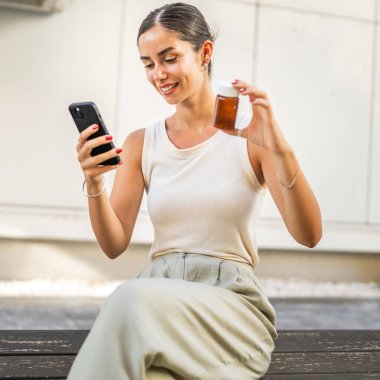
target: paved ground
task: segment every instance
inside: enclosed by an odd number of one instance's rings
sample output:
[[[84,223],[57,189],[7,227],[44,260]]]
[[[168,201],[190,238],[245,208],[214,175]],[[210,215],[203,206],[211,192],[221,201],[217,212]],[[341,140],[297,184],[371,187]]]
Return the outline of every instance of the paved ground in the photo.
[[[330,298],[269,298],[277,313],[277,329],[281,330],[292,329],[380,329],[380,299],[372,298],[364,299]],[[105,298],[1,298],[0,303],[0,329],[90,329]]]

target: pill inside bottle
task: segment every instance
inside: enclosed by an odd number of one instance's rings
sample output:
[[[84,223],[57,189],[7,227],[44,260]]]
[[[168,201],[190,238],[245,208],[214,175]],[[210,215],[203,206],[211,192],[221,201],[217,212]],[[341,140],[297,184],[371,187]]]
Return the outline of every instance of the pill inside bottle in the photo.
[[[229,82],[220,82],[217,87],[217,92],[214,111],[213,122],[214,127],[221,129],[229,130],[233,130],[235,126],[236,119],[239,101],[239,91]]]

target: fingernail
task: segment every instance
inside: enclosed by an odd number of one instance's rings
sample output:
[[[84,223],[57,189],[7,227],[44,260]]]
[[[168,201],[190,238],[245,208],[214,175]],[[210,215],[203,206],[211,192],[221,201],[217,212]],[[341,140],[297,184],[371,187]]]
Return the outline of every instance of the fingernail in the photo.
[[[104,138],[108,141],[112,140],[113,137],[111,136],[107,136]]]
[[[100,127],[97,125],[95,125],[91,128],[94,130],[98,129]]]
[[[117,154],[122,152],[122,149],[119,148],[114,151],[117,153]]]
[[[123,163],[121,160],[118,164],[118,165],[122,165]]]

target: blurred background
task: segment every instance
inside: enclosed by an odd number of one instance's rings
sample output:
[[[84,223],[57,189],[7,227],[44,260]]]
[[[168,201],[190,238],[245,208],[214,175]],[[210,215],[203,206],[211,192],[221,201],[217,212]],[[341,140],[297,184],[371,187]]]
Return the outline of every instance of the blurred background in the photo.
[[[137,31],[143,19],[150,11],[168,2],[157,0],[12,0],[0,0],[0,92],[1,128],[0,245],[0,295],[2,299],[25,296],[85,296],[104,297],[119,283],[135,276],[149,261],[147,255],[154,235],[144,199],[136,224],[131,244],[125,253],[115,260],[108,259],[99,249],[90,226],[86,200],[81,191],[83,176],[76,158],[77,131],[67,108],[71,102],[94,101],[118,147],[128,134],[174,112],[147,81],[136,45]],[[268,193],[257,233],[260,261],[256,270],[270,297],[305,296],[373,297],[378,308],[380,272],[380,0],[192,0],[187,2],[199,8],[214,31],[218,33],[213,60],[213,88],[221,80],[244,79],[267,92],[280,126],[292,146],[320,204],[323,218],[323,238],[316,248],[308,249],[296,243],[287,231]],[[251,112],[249,101],[241,96],[240,112]],[[107,189],[111,190],[113,177],[107,175]]]

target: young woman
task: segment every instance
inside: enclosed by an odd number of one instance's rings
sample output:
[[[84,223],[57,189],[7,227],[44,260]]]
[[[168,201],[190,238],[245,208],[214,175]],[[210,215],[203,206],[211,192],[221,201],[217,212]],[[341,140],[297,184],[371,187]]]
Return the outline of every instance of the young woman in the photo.
[[[90,155],[92,149],[110,140],[110,136],[87,140],[96,130],[94,124],[81,133],[77,147],[78,159],[85,175],[92,227],[100,246],[108,257],[114,259],[123,253],[129,244],[145,188],[147,192],[148,208],[155,232],[154,242],[149,253],[150,263],[133,279],[118,287],[104,304],[70,371],[69,380],[142,379],[252,380],[261,378],[268,369],[277,336],[275,311],[265,295],[254,271],[258,261],[255,231],[263,196],[269,190],[291,235],[305,247],[314,247],[320,239],[322,232],[319,206],[300,167],[293,150],[281,132],[266,93],[255,86],[242,80],[234,80],[233,86],[250,99],[254,116],[241,114],[236,121],[236,130],[229,132],[214,128],[212,124],[215,99],[210,82],[214,38],[203,16],[196,7],[182,3],[173,3],[155,10],[146,17],[139,30],[137,41],[141,61],[149,81],[167,103],[175,105],[175,113],[145,129],[139,129],[128,135],[122,148],[94,157]],[[113,189],[109,199],[103,185],[103,174],[117,168]],[[97,166],[101,162],[119,154],[123,163],[118,166]]]

